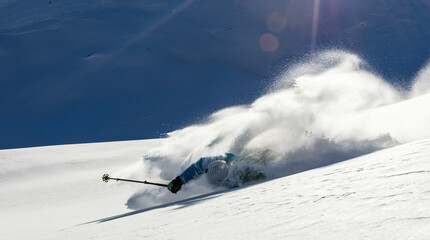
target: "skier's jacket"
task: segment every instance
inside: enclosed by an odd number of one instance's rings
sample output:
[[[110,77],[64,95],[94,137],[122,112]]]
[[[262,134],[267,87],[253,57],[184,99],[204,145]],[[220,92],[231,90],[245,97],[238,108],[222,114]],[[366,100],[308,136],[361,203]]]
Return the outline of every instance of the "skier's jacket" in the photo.
[[[201,158],[196,162],[190,166],[183,172],[179,176],[181,179],[183,184],[184,184],[193,179],[196,178],[204,173],[207,168],[210,164],[211,163],[217,160],[223,160],[229,163],[237,156],[231,153],[227,153],[224,155],[208,157],[203,157]]]

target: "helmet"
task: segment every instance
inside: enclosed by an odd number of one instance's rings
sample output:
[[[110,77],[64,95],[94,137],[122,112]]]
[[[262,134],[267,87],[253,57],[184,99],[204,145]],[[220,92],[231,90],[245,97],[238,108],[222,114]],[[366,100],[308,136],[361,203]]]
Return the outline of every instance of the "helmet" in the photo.
[[[228,175],[228,171],[230,167],[230,164],[223,160],[217,160],[211,163],[210,163],[206,171],[208,179],[214,184],[216,185],[220,185],[227,176]]]

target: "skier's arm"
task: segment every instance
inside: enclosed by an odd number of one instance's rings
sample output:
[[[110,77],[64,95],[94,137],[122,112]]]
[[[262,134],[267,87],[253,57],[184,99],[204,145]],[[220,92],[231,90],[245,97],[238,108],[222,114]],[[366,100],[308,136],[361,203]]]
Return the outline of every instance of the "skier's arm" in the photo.
[[[178,176],[168,184],[168,190],[172,192],[172,193],[176,193],[181,189],[182,185],[195,178],[196,178],[204,173],[206,168],[212,161],[219,160],[225,158],[222,156],[218,156],[214,157],[205,157],[201,158],[195,163],[194,163],[190,166]]]
[[[179,176],[182,181],[183,185],[184,184],[193,179],[198,177],[203,174],[211,162],[218,160],[223,160],[226,158],[225,157],[221,155],[219,156],[207,157],[203,157],[201,158],[195,163],[190,166],[184,171]]]
[[[229,163],[236,157],[234,154],[230,153],[226,153],[224,156],[222,155],[219,156],[205,157],[200,158],[197,162],[193,164],[189,167],[180,175],[179,176],[183,183],[184,184],[189,181],[193,179],[198,177],[203,174],[211,162],[218,160],[224,160],[228,163]]]
[[[222,160],[224,160],[228,163],[231,163],[233,159],[234,160],[236,157],[237,156],[231,153],[226,153],[225,156],[226,157]]]
[[[177,192],[181,189],[182,185],[193,179],[198,177],[203,174],[211,162],[218,160],[224,160],[229,163],[236,157],[235,155],[230,153],[226,153],[225,156],[219,155],[221,156],[205,157],[201,158],[195,163],[190,166],[178,176],[168,184],[168,188],[172,193],[176,193]]]

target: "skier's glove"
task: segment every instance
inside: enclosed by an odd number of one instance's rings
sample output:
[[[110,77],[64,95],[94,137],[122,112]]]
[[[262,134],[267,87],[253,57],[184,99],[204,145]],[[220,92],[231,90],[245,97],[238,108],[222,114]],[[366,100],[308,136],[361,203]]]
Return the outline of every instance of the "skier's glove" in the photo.
[[[181,188],[182,184],[183,185],[182,181],[178,175],[176,178],[169,183],[167,187],[170,192],[171,190],[171,192],[176,194]]]

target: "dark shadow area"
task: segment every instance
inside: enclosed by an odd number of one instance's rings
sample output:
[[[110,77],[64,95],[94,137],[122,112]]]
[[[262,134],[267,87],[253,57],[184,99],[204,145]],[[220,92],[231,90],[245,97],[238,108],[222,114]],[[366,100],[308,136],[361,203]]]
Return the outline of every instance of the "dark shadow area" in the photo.
[[[178,209],[182,209],[210,199],[213,199],[219,196],[219,194],[224,193],[231,192],[237,190],[237,188],[231,188],[233,189],[229,189],[217,191],[193,197],[183,200],[169,203],[156,206],[148,208],[141,209],[122,214],[104,218],[84,223],[78,225],[83,225],[95,223],[102,223],[127,217],[143,213],[157,209],[163,208],[175,205],[179,205],[174,210]]]

